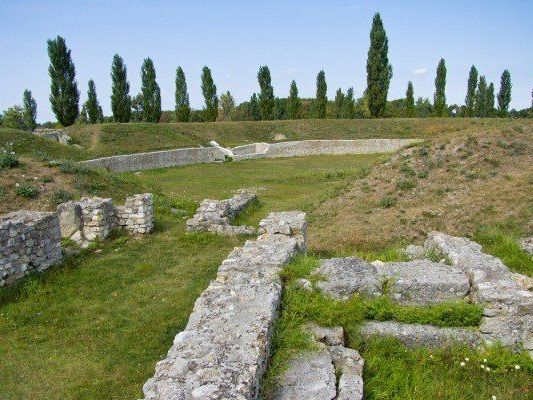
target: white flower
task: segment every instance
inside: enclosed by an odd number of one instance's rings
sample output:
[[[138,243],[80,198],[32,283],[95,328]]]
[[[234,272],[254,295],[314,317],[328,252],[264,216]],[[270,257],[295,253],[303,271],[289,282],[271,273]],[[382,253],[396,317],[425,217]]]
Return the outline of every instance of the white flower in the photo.
[[[460,365],[462,367],[466,366],[465,365],[465,362],[461,362]]]
[[[519,370],[521,368],[520,365],[516,365],[514,366],[515,370]]]
[[[483,360],[484,363],[487,363],[487,359],[485,357]]]
[[[485,365],[483,364],[481,364],[480,367],[481,369],[485,369]]]
[[[494,396],[493,394],[492,399],[493,400],[497,400],[497,396]]]
[[[468,356],[467,358],[466,356],[465,361],[467,361],[468,363],[469,359]]]
[[[491,368],[487,366],[485,369],[485,371],[490,372],[491,370]]]

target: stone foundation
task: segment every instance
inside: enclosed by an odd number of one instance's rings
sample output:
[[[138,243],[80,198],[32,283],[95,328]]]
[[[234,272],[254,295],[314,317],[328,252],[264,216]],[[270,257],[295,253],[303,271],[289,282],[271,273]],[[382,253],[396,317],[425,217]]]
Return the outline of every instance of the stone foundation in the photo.
[[[157,363],[155,375],[144,384],[145,400],[194,399],[256,399],[268,359],[274,324],[280,306],[282,287],[279,274],[284,264],[305,247],[306,222],[304,212],[283,213],[284,219],[276,213],[269,214],[270,221],[277,220],[285,226],[278,229],[271,225],[271,229],[252,241],[247,241],[243,247],[234,249],[220,267],[216,278],[196,301],[186,328],[175,337],[174,342],[165,359]],[[288,234],[274,232],[284,230],[288,223],[289,232],[299,232],[302,236],[300,240]]]
[[[153,198],[151,193],[135,195],[126,199],[124,206],[115,207],[111,199],[93,198],[84,197],[78,202],[72,201],[61,204],[57,207],[61,229],[62,237],[69,238],[80,244],[85,245],[89,242],[99,239],[105,239],[115,228],[121,228],[132,234],[146,234],[152,232],[154,225]]]
[[[58,216],[54,213],[26,211],[16,211],[0,217],[0,286],[10,284],[32,272],[42,271],[54,264],[60,262],[62,258],[60,242],[60,229]]]
[[[187,232],[198,232],[205,231],[217,233],[223,235],[254,234],[256,230],[252,227],[244,226],[235,226],[231,225],[231,221],[251,203],[257,200],[256,194],[248,191],[243,190],[236,193],[232,198],[223,200],[213,200],[207,199],[202,201],[195,214],[192,218],[186,221],[186,228]]]

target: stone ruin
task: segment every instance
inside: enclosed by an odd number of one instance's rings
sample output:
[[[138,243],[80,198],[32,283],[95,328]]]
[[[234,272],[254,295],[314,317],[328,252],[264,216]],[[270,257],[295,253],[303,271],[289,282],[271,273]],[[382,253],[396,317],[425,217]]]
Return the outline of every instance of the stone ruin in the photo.
[[[107,237],[113,229],[120,228],[132,234],[143,234],[150,233],[153,229],[154,224],[153,201],[151,193],[137,195],[127,198],[124,206],[113,207],[111,199],[91,198],[83,198],[78,202],[71,201],[59,205],[56,212],[16,211],[0,217],[0,286],[10,284],[30,273],[42,271],[62,260],[61,237],[69,238],[84,246],[88,245],[90,241]]]
[[[146,400],[181,399],[257,399],[262,377],[266,368],[275,321],[279,312],[282,289],[282,284],[279,274],[284,264],[305,248],[306,234],[305,213],[299,212],[270,213],[261,225],[261,235],[255,240],[247,240],[243,247],[235,248],[221,264],[216,277],[196,301],[187,325],[175,338],[166,358],[157,363],[154,376],[147,381],[143,388]]]
[[[439,346],[456,341],[472,346],[497,342],[512,349],[526,349],[533,357],[533,294],[529,291],[533,286],[531,278],[511,272],[498,258],[483,253],[481,245],[465,238],[455,237],[439,232],[430,232],[423,246],[409,246],[405,251],[414,261],[388,263],[378,262],[370,263],[357,258],[339,258],[326,260],[313,272],[326,279],[315,284],[319,289],[335,298],[346,299],[355,294],[360,294],[371,297],[386,294],[401,304],[426,305],[448,301],[464,300],[483,305],[483,319],[478,331],[455,328],[439,328],[425,325],[405,324],[394,322],[366,322],[361,330],[363,336],[378,335],[395,337],[407,345],[420,344]],[[443,258],[442,262],[436,263],[425,257],[432,253]],[[309,281],[301,282],[302,287],[313,288]],[[446,266],[445,259],[451,264]]]
[[[57,214],[48,212],[22,211],[16,211],[0,217],[0,286],[12,283],[30,273],[44,270],[52,265],[61,261],[62,257],[60,242],[60,228]]]
[[[96,197],[92,198],[85,197],[78,201],[71,201],[61,204],[57,207],[62,237],[68,238],[85,247],[90,241],[106,238],[113,230],[118,228],[123,229],[132,234],[147,234],[153,230],[154,224],[153,197],[151,193],[133,195],[127,198],[123,206],[114,206],[110,198],[105,199]]]
[[[232,235],[245,234],[251,235],[257,233],[253,227],[245,226],[237,226],[231,225],[231,221],[250,204],[257,200],[257,195],[251,191],[243,190],[239,190],[233,197],[223,200],[214,200],[206,199],[201,202],[193,218],[186,221],[186,228],[187,232],[197,232],[206,231],[228,236]]]

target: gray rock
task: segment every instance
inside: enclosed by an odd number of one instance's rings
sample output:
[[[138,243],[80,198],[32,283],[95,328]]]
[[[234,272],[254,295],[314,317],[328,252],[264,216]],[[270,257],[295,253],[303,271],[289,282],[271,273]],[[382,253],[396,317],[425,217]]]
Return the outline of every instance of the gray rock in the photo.
[[[426,251],[425,247],[416,245],[408,245],[404,251],[407,257],[411,260],[424,259],[426,255]]]
[[[345,300],[356,294],[361,294],[369,296],[376,296],[381,294],[382,288],[382,284],[377,276],[376,267],[361,259],[353,257],[347,258],[335,258],[326,260],[312,273],[324,277],[324,280],[318,282],[316,287],[335,298]]]
[[[57,207],[57,211],[59,218],[60,228],[62,237],[66,238],[70,237],[82,228],[82,212],[80,204],[74,201],[70,201],[65,203],[59,204]]]
[[[529,255],[533,256],[533,236],[526,238],[520,240],[520,244],[523,250],[529,254]]]
[[[397,339],[405,345],[409,347],[423,346],[432,347],[448,347],[456,343],[462,343],[474,348],[482,342],[481,337],[477,331],[460,328],[441,328],[430,325],[412,324],[406,324],[392,321],[382,322],[372,322],[363,323],[360,332],[363,337],[369,338],[373,336],[390,337]]]
[[[344,331],[342,327],[334,327],[330,328],[324,327],[319,326],[313,323],[310,323],[305,326],[305,330],[311,333],[315,341],[325,344],[329,346],[344,346]]]
[[[433,262],[429,260],[416,260],[418,261],[384,263],[375,266],[377,274],[381,281],[385,280],[389,281],[387,287],[392,298],[403,304],[423,305],[442,302],[459,300],[464,299],[468,295],[470,288],[468,277],[464,272],[457,268]]]

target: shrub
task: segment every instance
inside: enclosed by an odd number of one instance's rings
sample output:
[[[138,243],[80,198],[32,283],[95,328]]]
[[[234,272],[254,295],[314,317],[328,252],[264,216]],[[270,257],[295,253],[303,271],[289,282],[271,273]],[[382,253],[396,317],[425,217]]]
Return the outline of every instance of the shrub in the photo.
[[[66,190],[62,189],[58,189],[53,192],[52,197],[51,199],[52,203],[57,205],[68,201],[73,200],[74,197],[73,194]]]
[[[54,181],[53,177],[49,176],[43,176],[45,177],[41,178],[41,182],[46,183],[50,183]]]
[[[20,165],[20,162],[14,151],[12,151],[11,147],[7,147],[9,148],[5,148],[1,149],[0,154],[0,169],[5,169],[12,168],[16,167]]]
[[[384,208],[389,208],[393,206],[397,203],[397,199],[395,197],[389,196],[385,196],[379,200],[379,205]]]
[[[417,185],[416,181],[412,180],[401,180],[396,183],[396,188],[402,190],[409,190],[415,188]]]
[[[16,195],[19,196],[29,198],[34,198],[38,196],[39,192],[39,188],[35,186],[29,185],[24,185],[17,187],[15,191]]]

